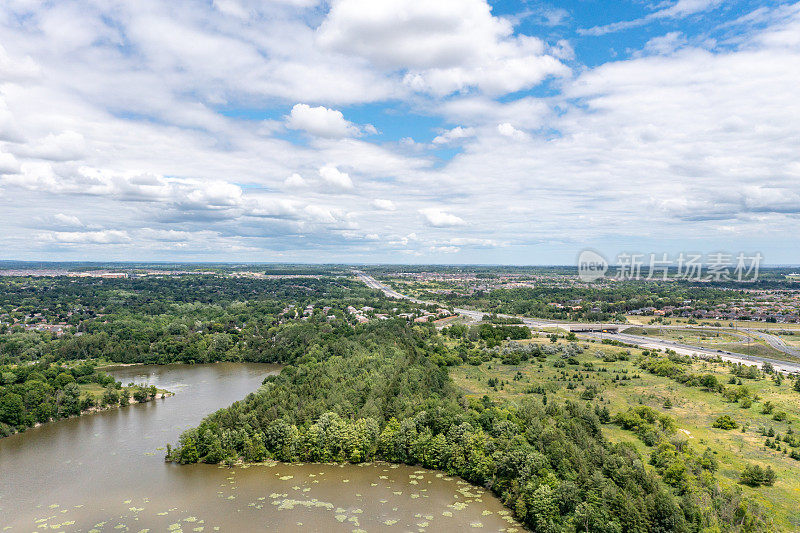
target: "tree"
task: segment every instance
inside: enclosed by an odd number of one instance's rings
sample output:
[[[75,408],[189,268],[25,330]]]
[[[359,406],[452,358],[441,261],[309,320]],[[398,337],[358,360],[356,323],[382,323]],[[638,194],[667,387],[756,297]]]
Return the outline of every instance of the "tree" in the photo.
[[[764,472],[763,479],[763,483],[768,486],[772,486],[777,479],[777,475],[771,467],[772,466],[767,466]]]
[[[64,389],[66,385],[70,383],[74,383],[75,381],[74,377],[70,374],[66,372],[62,372],[55,378],[55,386],[60,389]]]
[[[178,449],[173,452],[178,454],[174,459],[183,464],[197,463],[200,459],[200,458],[197,448],[197,430],[190,430],[182,434],[179,440],[180,445]]]
[[[26,410],[33,418],[36,422],[43,423],[48,421],[55,416],[57,411],[54,402],[53,392],[53,387],[43,381],[36,379],[30,381],[30,374],[28,379],[24,384],[24,392],[23,396]],[[41,379],[45,379],[43,375]]]
[[[741,473],[740,476],[740,483],[750,486],[755,487],[763,485],[772,486],[776,480],[777,476],[770,466],[765,469],[758,465],[747,465]]]
[[[244,444],[243,459],[247,462],[259,462],[265,460],[267,457],[267,451],[262,439],[261,435],[257,433],[251,438],[247,438]],[[212,463],[220,461],[216,461],[208,461]]]
[[[75,383],[68,383],[60,394],[58,403],[60,416],[71,416],[80,414],[81,411],[80,390],[79,386]]]
[[[701,377],[700,382],[701,386],[706,389],[712,391],[717,391],[720,387],[717,377],[711,374],[706,374]]]
[[[147,402],[149,399],[149,395],[147,389],[137,386],[133,393],[133,397],[136,402],[141,403]]]
[[[527,504],[526,521],[534,526],[534,531],[557,531],[556,523],[559,518],[559,511],[555,493],[551,487],[547,485],[539,485],[527,498]]]
[[[16,427],[23,424],[25,412],[23,398],[19,395],[15,393],[9,393],[0,398],[0,422]]]
[[[102,398],[102,404],[110,406],[119,404],[119,393],[116,388],[112,386],[109,386],[105,388]]]
[[[27,380],[24,384],[24,401],[26,409],[31,410],[46,401],[52,394],[53,390],[47,383],[37,380]]]

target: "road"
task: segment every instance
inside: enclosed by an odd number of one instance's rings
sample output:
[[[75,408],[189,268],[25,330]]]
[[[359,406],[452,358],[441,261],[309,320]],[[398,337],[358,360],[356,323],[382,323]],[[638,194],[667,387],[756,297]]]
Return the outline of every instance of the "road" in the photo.
[[[387,297],[398,299],[405,299],[423,305],[431,305],[442,306],[439,303],[420,300],[400,293],[389,287],[380,283],[372,277],[360,271],[354,271],[358,278],[369,287],[374,289],[381,290]],[[479,311],[455,308],[454,312],[467,317],[473,320],[480,321],[485,314]]]
[[[423,305],[432,305],[444,307],[441,303],[421,300],[402,294],[383,284],[361,271],[354,271],[358,278],[369,287],[374,289],[381,290],[387,297],[398,299],[405,299]],[[553,321],[544,320],[500,314],[499,317],[506,318],[520,318],[525,325],[533,328],[552,327],[563,327],[563,325]],[[454,312],[460,315],[465,316],[473,320],[478,321],[482,320],[486,313],[480,311],[457,308],[453,308]]]
[[[772,348],[796,357],[800,357],[800,350],[797,349],[788,345],[779,337],[771,334],[749,329],[740,328],[740,330],[746,331],[765,340]]]
[[[575,333],[578,337],[586,339],[606,339],[615,340],[643,348],[654,349],[670,349],[682,354],[706,357],[717,357],[733,362],[760,366],[768,361],[778,371],[789,373],[800,373],[800,363],[795,363],[757,356],[753,356],[726,351],[706,348],[664,339],[621,333],[587,332],[589,333]],[[436,302],[429,302],[406,296],[383,284],[361,271],[354,271],[360,280],[370,287],[382,291],[386,296],[397,299],[406,299],[419,304],[442,305]],[[572,326],[586,326],[586,324],[575,324],[507,315],[497,315],[502,317],[522,319],[523,324],[533,329],[551,328],[555,327],[569,331]],[[740,331],[745,331],[763,338],[774,348],[785,353],[800,357],[800,351],[788,346],[779,337],[750,329],[740,328]],[[479,322],[486,313],[473,310],[455,308],[454,312]],[[720,329],[710,326],[698,326],[694,327],[678,326],[633,326],[627,327],[640,327],[650,329],[676,328],[685,329],[712,329],[718,331]],[[605,324],[595,324],[599,329]]]
[[[738,327],[733,333],[729,329],[723,330],[727,334],[741,337],[743,336],[740,332],[744,332],[750,335],[758,337],[767,342],[771,347],[788,355],[800,358],[800,350],[786,344],[784,340],[775,335],[751,328],[746,328]],[[721,331],[721,328],[716,326],[698,325],[633,325],[632,327],[640,327],[646,329],[685,329],[692,330]]]
[[[722,350],[711,349],[664,339],[655,339],[650,337],[620,333],[615,334],[601,333],[591,333],[580,335],[584,337],[592,337],[598,339],[608,339],[615,340],[643,348],[654,349],[670,349],[684,355],[695,355],[703,357],[719,357],[725,360],[743,364],[760,366],[764,363],[768,362],[778,371],[789,373],[795,373],[800,372],[800,363],[795,363],[759,356],[753,356]]]

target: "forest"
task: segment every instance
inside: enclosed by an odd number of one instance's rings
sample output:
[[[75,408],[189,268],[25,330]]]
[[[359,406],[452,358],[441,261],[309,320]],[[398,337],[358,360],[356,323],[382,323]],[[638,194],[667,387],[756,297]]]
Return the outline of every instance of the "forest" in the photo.
[[[443,363],[444,339],[432,327],[390,322],[370,324],[345,337],[338,337],[323,325],[315,332],[304,332],[311,348],[301,357],[291,348],[284,354],[288,366],[277,376],[267,378],[260,390],[206,418],[198,427],[186,431],[175,446],[168,448],[167,459],[181,463],[259,462],[269,458],[285,461],[320,461],[359,462],[377,460],[417,465],[445,471],[492,490],[532,531],[769,531],[768,521],[735,491],[721,488],[714,477],[715,462],[686,449],[680,452],[669,447],[670,423],[647,410],[611,418],[590,402],[558,401],[528,397],[519,402],[495,401],[487,397],[468,399],[454,385]],[[636,449],[628,444],[613,444],[603,436],[603,425],[614,423],[640,428],[665,445],[657,471],[648,469]],[[679,483],[671,483],[679,464],[682,468]]]

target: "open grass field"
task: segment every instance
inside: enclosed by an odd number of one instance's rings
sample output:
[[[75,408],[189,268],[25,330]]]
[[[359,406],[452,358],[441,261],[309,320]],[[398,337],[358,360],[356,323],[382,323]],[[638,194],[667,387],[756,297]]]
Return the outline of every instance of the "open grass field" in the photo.
[[[660,329],[631,327],[625,330],[625,333],[636,335],[646,335],[711,348],[716,348],[722,344],[735,344],[745,342],[747,338],[742,334],[736,334],[722,330],[671,329]]]
[[[800,332],[791,335],[779,334],[777,335],[788,345],[795,348],[800,349]]]
[[[770,346],[763,340],[757,339],[757,342],[730,344],[722,344],[715,347],[718,349],[749,355],[788,361],[797,361],[797,358],[787,354]]]
[[[566,364],[565,368],[557,368],[553,364],[564,359],[559,355],[549,355],[545,361],[532,360],[518,365],[502,365],[498,359],[475,366],[463,365],[452,370],[450,374],[467,395],[480,397],[484,395],[515,401],[526,396],[555,398],[597,402],[608,407],[612,415],[638,405],[646,405],[669,415],[675,420],[678,430],[675,435],[684,438],[700,453],[710,447],[721,464],[717,476],[722,485],[738,485],[740,472],[748,464],[770,465],[777,473],[778,479],[774,486],[754,488],[740,485],[745,493],[763,506],[781,531],[800,531],[800,462],[789,457],[792,448],[781,441],[779,451],[765,446],[766,437],[760,432],[771,429],[781,436],[800,431],[800,393],[792,390],[792,379],[786,379],[778,386],[771,378],[751,379],[740,378],[755,400],[750,407],[726,401],[722,394],[684,385],[665,377],[656,376],[637,367],[636,362],[642,350],[630,349],[630,361],[603,362],[603,353],[622,353],[622,348],[582,341],[583,353],[577,356],[579,365]],[[715,374],[720,382],[730,388],[731,368],[728,364],[696,360],[691,365],[691,373]],[[630,442],[647,458],[651,450],[635,434],[608,423],[602,429],[609,440]],[[734,430],[713,429],[712,424],[719,416],[729,414],[740,426]],[[772,413],[786,412],[786,420],[773,420],[773,414],[762,414],[762,408],[767,400],[774,405]],[[593,384],[599,391],[593,400],[585,400],[580,397]],[[530,342],[551,343],[547,338],[534,338]]]

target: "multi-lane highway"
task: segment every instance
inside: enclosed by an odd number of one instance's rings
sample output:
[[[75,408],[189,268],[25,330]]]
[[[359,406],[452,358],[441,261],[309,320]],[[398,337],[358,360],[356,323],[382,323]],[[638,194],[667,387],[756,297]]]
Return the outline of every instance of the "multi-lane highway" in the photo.
[[[400,293],[393,289],[379,282],[372,277],[361,271],[354,271],[358,278],[371,288],[381,290],[387,296],[392,298],[409,300],[417,304],[443,306],[440,303],[420,300]],[[563,326],[557,322],[523,317],[512,317],[515,318],[520,318],[524,324],[532,328],[555,327]],[[475,321],[480,321],[486,313],[480,311],[457,308],[453,308],[454,312]],[[502,315],[501,313],[500,317],[512,318],[511,315]]]
[[[685,355],[695,355],[703,357],[719,357],[725,360],[744,364],[760,366],[764,363],[768,362],[778,371],[790,373],[800,372],[800,363],[796,363],[759,356],[754,356],[727,351],[701,347],[680,342],[644,336],[623,333],[614,334],[602,333],[591,333],[580,335],[584,337],[592,337],[598,339],[610,339],[637,346],[641,348],[656,349],[670,349]]]
[[[800,372],[800,364],[763,357],[706,348],[675,341],[625,333],[606,333],[601,330],[610,327],[617,327],[621,325],[568,323],[523,317],[514,317],[522,320],[523,324],[533,329],[557,328],[569,331],[576,328],[585,329],[590,325],[599,331],[587,332],[575,332],[578,337],[588,339],[611,339],[643,348],[656,349],[670,349],[682,354],[706,357],[719,357],[725,360],[746,364],[754,364],[760,366],[768,361],[776,370],[791,373]],[[354,271],[358,278],[370,287],[382,291],[391,298],[406,299],[421,304],[442,305],[436,302],[429,302],[406,296],[383,284],[361,271]],[[740,330],[758,336],[768,342],[772,347],[789,355],[800,356],[800,351],[788,346],[777,336],[747,328],[740,328]],[[485,313],[474,310],[455,308],[455,312],[472,320],[481,320]],[[683,329],[719,329],[708,326],[664,326],[658,325],[651,328],[660,329],[668,328]],[[636,326],[649,329],[651,326]],[[512,315],[498,315],[510,318]]]
[[[748,335],[761,338],[765,341],[773,348],[790,356],[800,358],[800,350],[786,344],[785,341],[776,335],[752,328],[748,328],[738,327],[734,333],[726,329],[725,334],[742,337],[746,339]],[[716,326],[700,325],[643,325],[635,326],[629,326],[650,329],[662,330],[669,329],[692,330],[720,331],[720,328]]]

